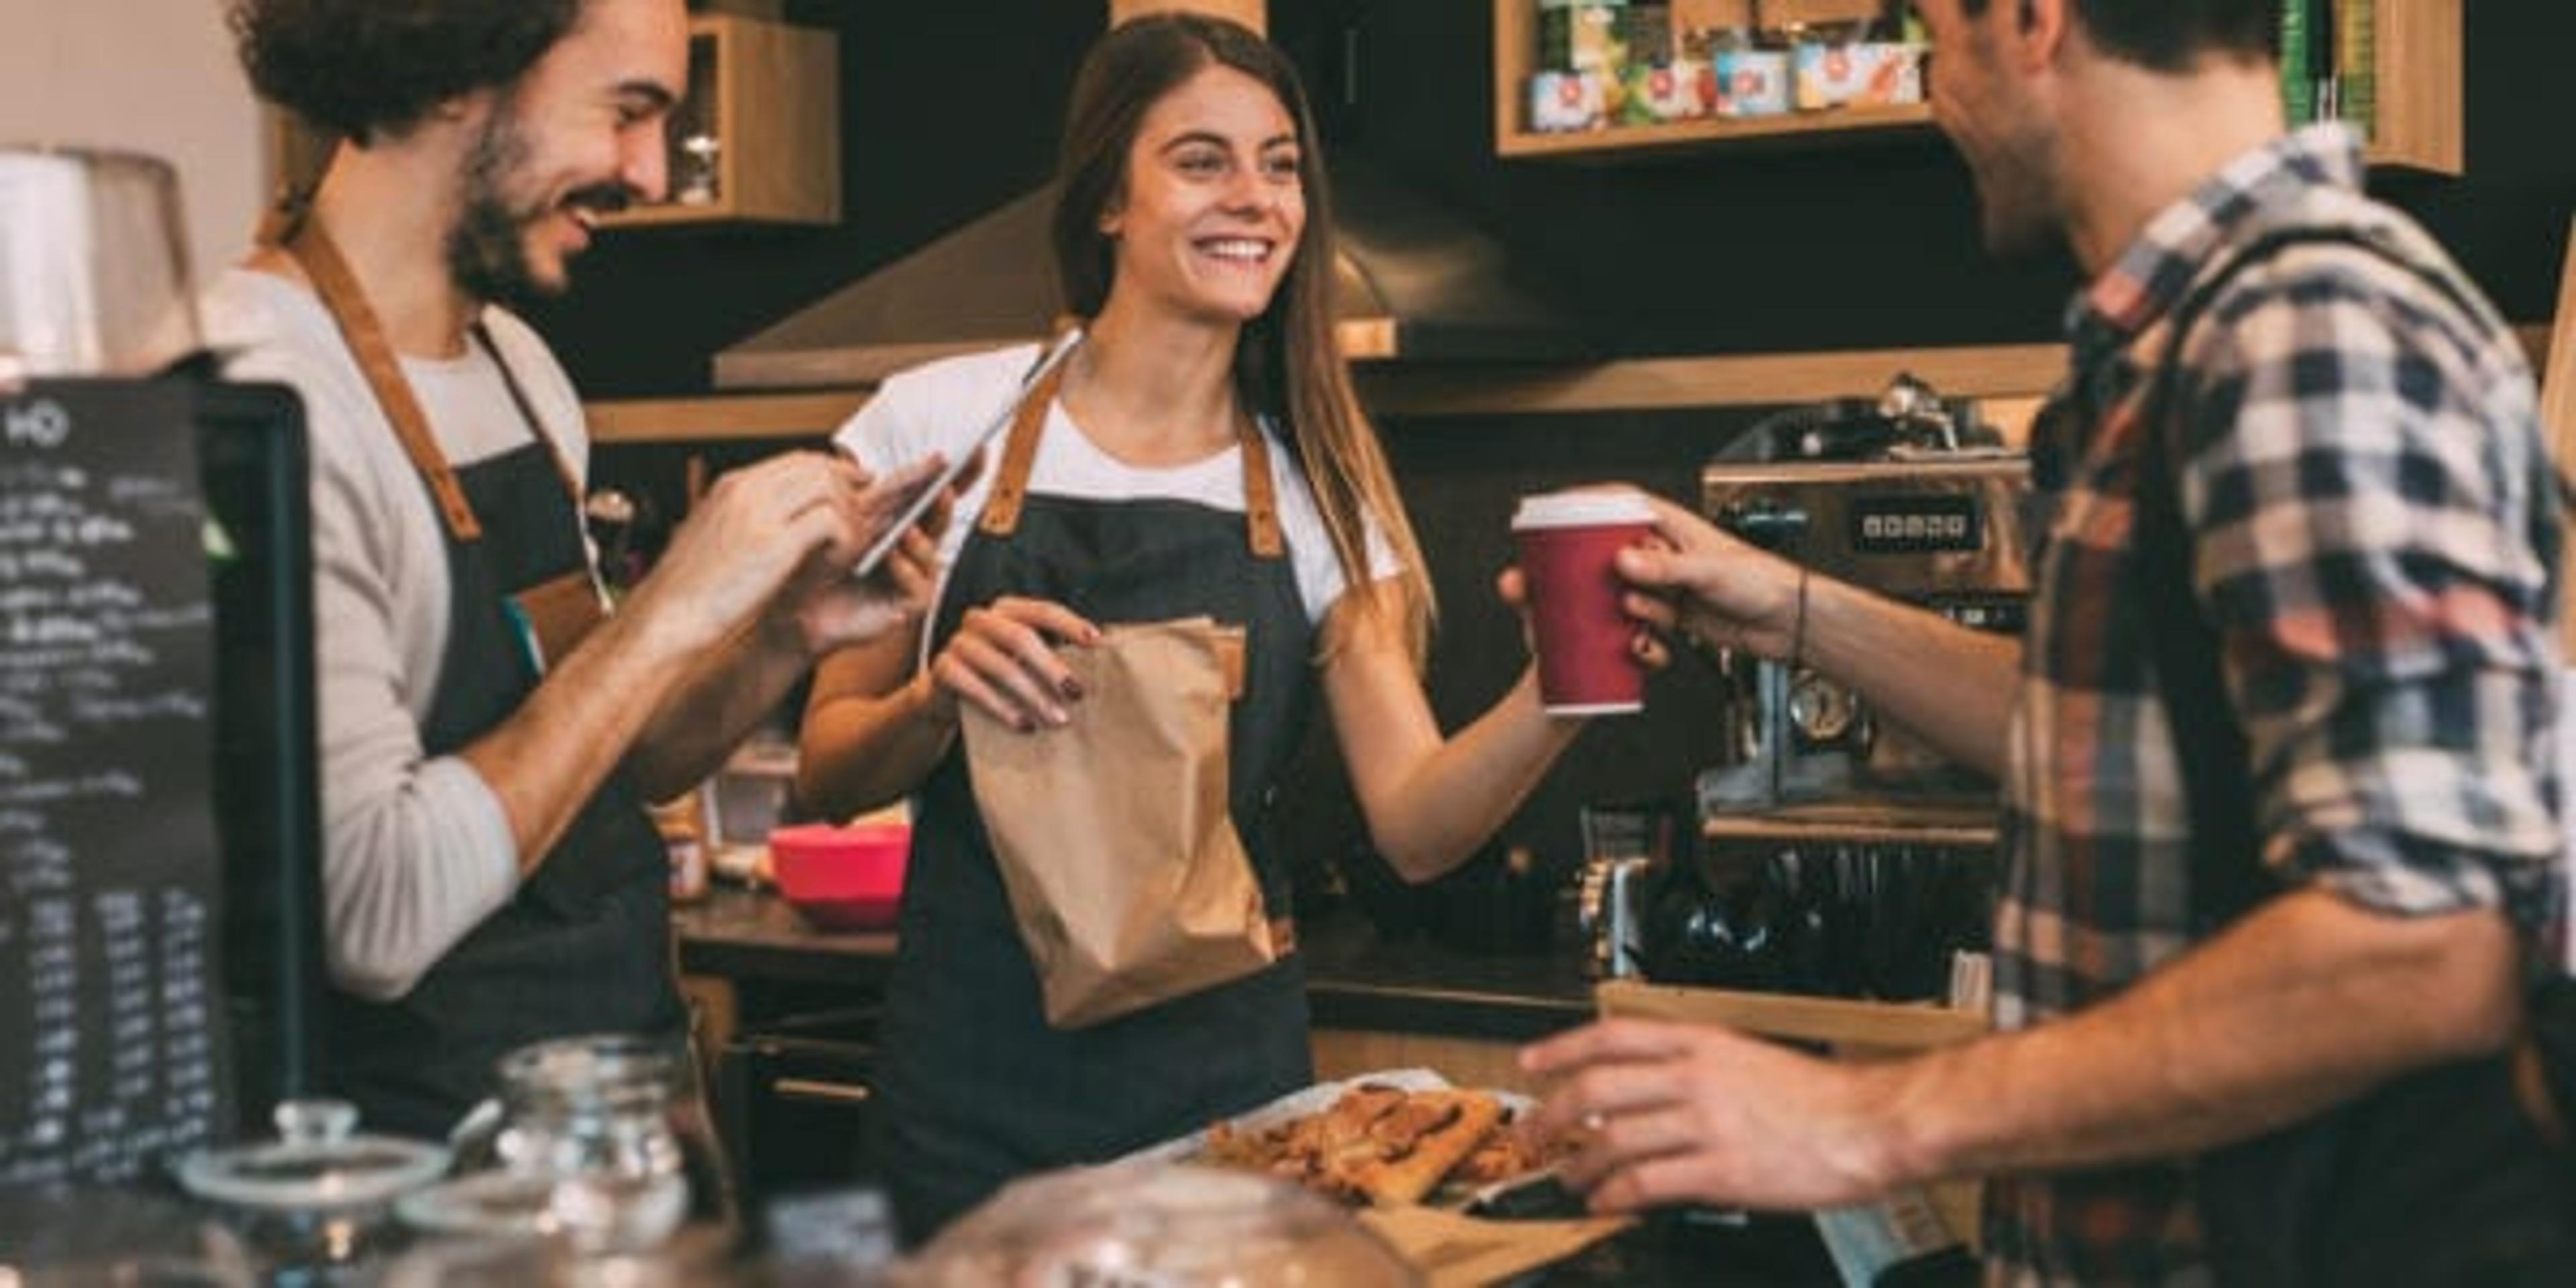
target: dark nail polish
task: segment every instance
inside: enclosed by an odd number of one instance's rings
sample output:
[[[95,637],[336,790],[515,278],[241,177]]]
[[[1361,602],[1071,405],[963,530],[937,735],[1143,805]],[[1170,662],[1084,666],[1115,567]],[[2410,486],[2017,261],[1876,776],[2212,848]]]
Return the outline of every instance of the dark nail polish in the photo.
[[[1079,681],[1069,676],[1060,681],[1059,688],[1063,696],[1069,700],[1078,700],[1083,694],[1083,689]]]

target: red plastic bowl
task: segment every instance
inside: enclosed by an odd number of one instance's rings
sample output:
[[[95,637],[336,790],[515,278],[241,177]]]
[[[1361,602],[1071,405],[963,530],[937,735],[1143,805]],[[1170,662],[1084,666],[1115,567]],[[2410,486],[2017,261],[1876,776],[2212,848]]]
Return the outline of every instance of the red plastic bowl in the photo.
[[[894,924],[903,886],[911,829],[905,824],[876,824],[845,827],[811,824],[773,830],[768,839],[774,875],[785,899],[818,927],[840,930],[884,929]]]

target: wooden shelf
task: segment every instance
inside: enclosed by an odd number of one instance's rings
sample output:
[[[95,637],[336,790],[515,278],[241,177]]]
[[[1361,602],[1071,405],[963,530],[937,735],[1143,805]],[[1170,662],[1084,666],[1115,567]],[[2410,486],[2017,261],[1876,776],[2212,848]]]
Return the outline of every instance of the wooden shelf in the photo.
[[[689,92],[669,122],[671,200],[633,207],[603,220],[603,226],[625,228],[736,224],[831,225],[841,220],[838,58],[836,34],[732,13],[708,13],[691,20]],[[695,162],[686,151],[687,140],[702,134],[718,142],[712,200],[679,201]]]
[[[1494,133],[1496,154],[1507,159],[1546,159],[1606,163],[1646,160],[1682,153],[1757,146],[1812,147],[1857,140],[1937,133],[1928,104],[1872,109],[1841,109],[1750,119],[1709,119],[1559,133],[1538,132],[1525,127],[1527,84],[1536,67],[1535,0],[1494,0]],[[2371,166],[2379,169],[2458,176],[2465,165],[2463,0],[2377,0],[2374,50],[2378,119],[2367,155]]]
[[[1754,118],[1714,118],[1603,128],[1578,132],[1542,132],[1526,128],[1527,86],[1537,68],[1535,0],[1494,0],[1494,132],[1496,153],[1502,157],[1610,162],[1741,145],[1810,146],[1869,138],[1930,134],[1934,129],[1928,104],[1878,108],[1842,108]]]
[[[1522,415],[1786,405],[1876,389],[1895,371],[1908,369],[1951,395],[1982,399],[1988,419],[2013,435],[2025,427],[2040,395],[2063,375],[2066,359],[2062,345],[2038,344],[1807,353],[1745,354],[1622,360],[1576,367],[1491,369],[1406,365],[1361,369],[1356,373],[1364,404],[1373,417],[1415,419],[1486,415]],[[598,401],[587,404],[592,439],[603,444],[816,438],[828,435],[866,402],[869,388],[850,387],[789,393]],[[2516,328],[2536,370],[2568,372],[2556,403],[2568,416],[2560,439],[2576,452],[2576,328],[2560,343],[2567,355],[2549,362],[2547,325]]]
[[[1703,819],[1702,834],[1708,840],[1822,844],[1888,844],[1992,849],[1999,838],[1996,810],[1989,805],[1954,803],[1896,805],[1866,801],[1781,807],[1766,811],[1710,815]]]
[[[827,437],[868,401],[869,391],[856,389],[802,393],[723,396],[691,398],[595,401],[584,405],[591,441],[595,444],[690,443]]]
[[[1850,109],[1739,119],[1715,118],[1648,125],[1610,127],[1580,132],[1550,133],[1519,130],[1516,121],[1511,133],[1497,133],[1497,151],[1502,157],[1613,161],[1740,143],[1808,144],[1897,135],[1929,135],[1934,129],[1929,106],[1917,104],[1886,108]]]
[[[1374,417],[1422,417],[1779,406],[1879,390],[1898,370],[1910,371],[1947,395],[1962,397],[2036,396],[2053,388],[2066,371],[2066,348],[2054,343],[1813,352],[1755,353],[1632,359],[1570,367],[1482,368],[1400,363],[1356,372],[1364,404]]]
[[[1901,1004],[1812,996],[1659,985],[1616,979],[1599,984],[1595,995],[1604,1017],[1627,1016],[1692,1023],[1713,1023],[1773,1038],[1884,1051],[1924,1049],[1972,1039],[1990,1028],[1986,1015],[1931,1003]]]

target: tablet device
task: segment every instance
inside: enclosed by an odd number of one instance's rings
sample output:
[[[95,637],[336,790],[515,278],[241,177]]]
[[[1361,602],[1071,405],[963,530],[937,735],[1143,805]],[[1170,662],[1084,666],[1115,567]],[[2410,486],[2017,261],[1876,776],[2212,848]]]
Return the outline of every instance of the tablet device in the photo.
[[[865,552],[850,574],[855,580],[871,576],[907,532],[917,525],[939,498],[980,455],[984,448],[1013,422],[1017,410],[1029,392],[1080,345],[1081,332],[1068,331],[1043,352],[990,422],[983,426],[907,503],[901,513]]]

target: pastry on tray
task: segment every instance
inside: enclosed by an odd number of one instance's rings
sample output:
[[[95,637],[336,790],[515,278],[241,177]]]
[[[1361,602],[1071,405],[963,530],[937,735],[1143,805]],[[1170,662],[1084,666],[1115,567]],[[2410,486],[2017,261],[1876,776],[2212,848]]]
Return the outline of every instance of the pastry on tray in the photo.
[[[1536,1157],[1518,1138],[1499,1099],[1486,1092],[1443,1088],[1410,1090],[1384,1083],[1364,1082],[1345,1090],[1329,1107],[1254,1130],[1219,1122],[1209,1131],[1201,1157],[1206,1161],[1283,1176],[1342,1201],[1387,1205],[1417,1203],[1446,1179],[1491,1180],[1526,1170]]]

